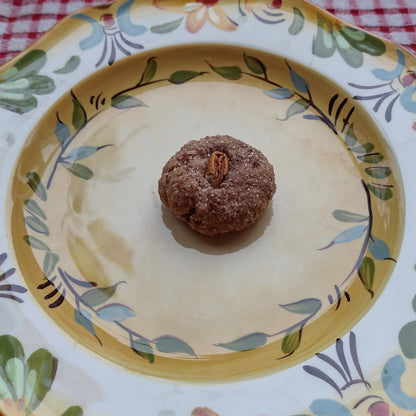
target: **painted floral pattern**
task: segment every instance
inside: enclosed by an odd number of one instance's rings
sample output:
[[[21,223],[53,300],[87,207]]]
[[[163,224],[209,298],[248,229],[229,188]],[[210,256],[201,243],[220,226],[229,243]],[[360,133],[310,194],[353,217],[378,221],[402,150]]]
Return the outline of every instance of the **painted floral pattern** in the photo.
[[[58,360],[47,350],[43,348],[38,349],[26,358],[23,346],[18,339],[10,335],[1,335],[0,340],[0,414],[4,414],[8,416],[30,416],[38,407],[42,402],[52,387],[58,368]],[[60,416],[83,416],[83,410],[78,406],[71,406]]]
[[[374,102],[373,110],[377,112],[384,109],[384,117],[387,122],[391,122],[393,115],[393,110],[396,103],[400,103],[401,107],[406,111],[412,113],[416,113],[416,102],[413,97],[416,90],[416,67],[412,68],[406,67],[406,58],[403,52],[397,48],[397,64],[395,68],[391,70],[380,68],[373,69],[372,74],[377,80],[382,82],[377,84],[363,85],[351,82],[348,84],[352,87],[362,91],[360,95],[355,95],[354,99],[361,101],[367,101]]]
[[[88,50],[102,44],[102,54],[94,66],[98,67],[105,62],[109,65],[114,64],[118,51],[124,56],[130,56],[133,51],[143,49],[143,45],[128,38],[138,37],[148,30],[144,25],[133,23],[130,18],[130,9],[134,0],[128,0],[119,7],[116,14],[106,13],[102,15],[99,21],[84,13],[73,14],[73,18],[82,20],[90,24],[92,32],[88,37],[82,40],[79,44],[82,50]]]
[[[288,23],[288,32],[294,36],[302,32],[305,21],[303,10],[293,7],[292,22],[287,22],[286,15],[280,10],[284,0],[274,0],[268,4],[255,0],[239,0],[236,4],[236,13],[231,15],[220,0],[200,0],[180,5],[172,0],[153,0],[154,6],[161,11],[160,23],[149,28],[140,22],[133,22],[130,14],[134,1],[129,0],[120,4],[116,13],[103,13],[100,19],[93,18],[87,13],[78,13],[72,17],[90,25],[91,34],[78,43],[82,52],[99,47],[101,54],[94,66],[112,65],[118,58],[131,55],[147,47],[142,35],[149,31],[154,34],[165,34],[182,27],[189,34],[196,34],[208,25],[224,32],[236,32],[239,28],[238,17],[251,18],[262,24],[275,24]],[[332,355],[318,353],[313,364],[302,366],[306,376],[330,387],[338,396],[338,400],[318,398],[310,404],[309,410],[313,415],[350,416],[364,408],[372,416],[393,416],[392,405],[412,413],[416,412],[416,398],[406,393],[401,383],[409,361],[416,359],[416,318],[404,325],[397,334],[401,353],[389,358],[380,371],[384,394],[373,393],[360,359],[357,339],[353,331],[343,340],[337,340]],[[58,360],[47,349],[39,348],[27,357],[20,341],[12,335],[1,335],[0,340],[0,413],[16,416],[31,415],[41,404],[52,388],[58,369]],[[397,62],[395,69],[380,67],[371,71],[375,82],[363,84],[349,82],[349,86],[357,90],[354,100],[374,103],[373,112],[383,112],[384,120],[389,123],[394,120],[394,108],[399,107],[410,113],[416,113],[416,68],[410,67],[402,50],[396,48]],[[0,73],[0,108],[19,114],[27,113],[37,108],[39,96],[51,94],[56,88],[54,78],[42,73],[47,61],[47,51],[34,49],[23,55],[11,68]],[[316,14],[316,33],[312,41],[313,54],[326,60],[338,53],[348,66],[359,69],[363,64],[365,55],[380,56],[386,52],[386,44],[381,40],[356,28],[344,25],[321,14]],[[47,234],[44,213],[40,204],[53,178],[44,185],[34,171],[26,179],[39,199],[26,201],[26,224],[36,235],[27,239],[29,245],[45,252],[44,271],[48,278],[39,289],[55,291],[54,306],[58,307],[65,299],[65,293],[56,289],[52,274],[56,271],[63,274],[72,285],[76,280],[58,268],[59,257],[40,239]],[[106,306],[116,288],[97,288],[91,284],[80,297],[80,308],[76,311],[75,320],[94,335],[88,315],[81,307],[95,302],[100,308]],[[93,172],[80,162],[102,149],[79,149],[75,152],[60,153],[56,165],[85,180],[91,179]],[[5,267],[7,253],[0,255],[0,298],[20,303],[26,290],[23,286],[5,283],[16,273],[14,268]],[[368,216],[343,212],[341,221],[353,223],[354,233],[348,232],[348,242],[368,231]],[[370,233],[368,241],[369,252],[378,260],[391,260],[385,244]],[[128,95],[115,95],[112,104],[116,109],[143,105]],[[65,142],[74,136],[57,116],[57,140],[61,141],[64,150]],[[77,69],[81,59],[74,54],[55,74],[67,74]],[[362,395],[352,404],[343,402],[344,393],[354,385],[362,387]],[[88,121],[82,107],[74,95],[75,129]],[[296,105],[288,109],[287,118],[303,112],[312,104],[300,96]],[[132,346],[142,358],[150,360],[153,354],[143,342],[134,338]],[[292,93],[279,85],[264,92],[275,99],[287,99]],[[201,75],[189,70],[172,76],[171,82],[179,83]],[[227,346],[237,348],[257,347],[260,339],[243,339]],[[207,407],[196,407],[190,416],[224,416]],[[287,335],[288,353],[293,353],[297,347],[296,336],[301,337],[295,330]],[[373,190],[367,188],[375,197],[388,198],[391,190],[388,186]],[[61,416],[83,416],[83,409],[78,406],[71,406]],[[300,76],[294,76],[294,89],[299,93],[308,85]],[[253,73],[263,70],[261,64],[251,57],[246,63]],[[386,178],[388,174],[370,166],[369,176]],[[235,69],[221,73],[211,66],[214,72],[226,77],[236,76]],[[143,77],[149,77],[155,62],[150,61]],[[330,245],[345,241],[346,233],[333,239]],[[365,289],[371,294],[370,279],[362,279]],[[318,112],[314,120],[331,124]],[[348,127],[348,121],[341,129],[332,121],[332,126],[342,132]],[[166,19],[166,12],[180,16],[172,20]],[[411,304],[416,314],[416,297]],[[117,313],[127,315],[127,309],[123,309]],[[416,131],[416,122],[410,127]],[[352,133],[348,139],[355,139]],[[360,271],[361,262],[356,271]]]
[[[46,52],[42,50],[32,50],[26,54],[14,64],[14,66],[4,72],[0,73],[0,107],[13,112],[21,114],[26,113],[37,107],[38,102],[36,96],[41,95],[49,94],[55,90],[55,82],[49,77],[39,73],[46,63]]]

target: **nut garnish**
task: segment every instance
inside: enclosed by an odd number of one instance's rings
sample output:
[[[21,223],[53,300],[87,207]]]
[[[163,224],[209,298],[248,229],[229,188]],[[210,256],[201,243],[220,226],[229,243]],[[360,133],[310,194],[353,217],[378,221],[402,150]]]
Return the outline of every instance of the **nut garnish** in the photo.
[[[205,177],[211,184],[213,188],[218,188],[229,169],[229,162],[228,157],[225,153],[218,151],[214,151],[210,156],[208,160],[205,173]]]

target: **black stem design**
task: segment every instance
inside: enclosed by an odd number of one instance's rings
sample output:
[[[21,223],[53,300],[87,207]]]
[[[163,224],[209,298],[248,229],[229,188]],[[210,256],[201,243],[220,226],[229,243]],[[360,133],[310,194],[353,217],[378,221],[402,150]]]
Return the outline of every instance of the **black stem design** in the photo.
[[[358,258],[351,271],[347,276],[342,283],[343,286],[359,268],[366,252],[371,239],[372,232],[373,220],[372,204],[370,192],[367,186],[361,178],[361,183],[364,189],[366,195],[368,210],[368,224],[365,235],[364,242],[360,251]]]

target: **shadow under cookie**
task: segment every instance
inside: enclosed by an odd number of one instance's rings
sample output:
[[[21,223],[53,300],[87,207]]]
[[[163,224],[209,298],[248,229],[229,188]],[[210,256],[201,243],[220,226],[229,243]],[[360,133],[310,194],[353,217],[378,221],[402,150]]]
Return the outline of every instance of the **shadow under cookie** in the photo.
[[[209,255],[219,255],[236,252],[250,245],[263,235],[273,216],[273,205],[271,202],[267,207],[262,216],[253,224],[244,230],[232,232],[226,234],[214,236],[207,236],[199,233],[193,230],[184,222],[175,217],[165,205],[161,204],[162,218],[165,225],[170,231],[176,242],[186,248],[190,248]]]

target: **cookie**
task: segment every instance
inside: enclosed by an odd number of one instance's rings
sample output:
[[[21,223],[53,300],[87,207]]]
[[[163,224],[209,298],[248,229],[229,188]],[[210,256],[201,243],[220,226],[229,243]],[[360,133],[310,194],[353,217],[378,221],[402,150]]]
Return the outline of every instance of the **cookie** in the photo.
[[[273,167],[259,150],[239,140],[227,135],[217,135],[191,141],[186,144],[174,155],[170,158],[164,167],[158,183],[158,189],[161,201],[166,205],[175,216],[188,224],[194,230],[209,236],[243,230],[252,224],[262,215],[276,190],[275,177]]]

